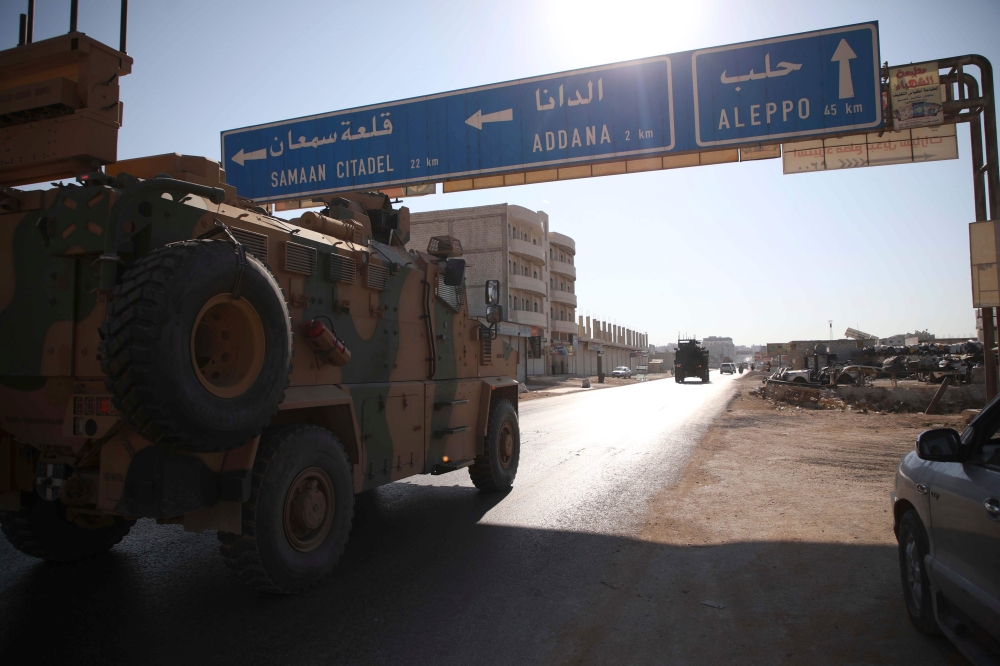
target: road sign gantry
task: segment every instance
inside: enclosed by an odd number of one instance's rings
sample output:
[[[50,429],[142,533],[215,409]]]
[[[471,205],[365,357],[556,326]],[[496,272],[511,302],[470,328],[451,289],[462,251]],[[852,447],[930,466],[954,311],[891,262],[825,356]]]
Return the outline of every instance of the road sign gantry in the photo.
[[[875,22],[612,64],[225,131],[222,135],[222,156],[229,182],[244,196],[264,203],[359,189],[376,189],[729,148],[868,131],[882,126],[878,25]]]

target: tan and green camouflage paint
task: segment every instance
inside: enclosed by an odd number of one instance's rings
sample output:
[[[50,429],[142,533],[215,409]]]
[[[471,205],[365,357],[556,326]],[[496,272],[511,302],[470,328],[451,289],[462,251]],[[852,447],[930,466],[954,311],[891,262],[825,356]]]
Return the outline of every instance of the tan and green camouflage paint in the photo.
[[[98,354],[98,330],[105,313],[98,287],[99,266],[95,262],[105,249],[108,234],[115,234],[123,271],[137,258],[168,243],[194,238],[212,230],[217,219],[234,228],[242,228],[268,236],[266,263],[284,291],[296,335],[314,316],[327,315],[353,355],[350,363],[340,368],[324,363],[296,337],[291,387],[338,385],[350,398],[349,409],[289,409],[278,413],[280,421],[308,420],[328,425],[339,434],[354,465],[357,492],[415,474],[434,472],[436,465],[473,458],[481,449],[490,395],[501,395],[517,404],[516,354],[496,343],[490,365],[484,366],[477,322],[469,320],[465,297],[457,311],[436,293],[441,264],[432,256],[378,243],[354,244],[319,234],[231,203],[217,206],[195,195],[183,203],[154,195],[137,202],[126,189],[91,184],[46,190],[26,210],[0,215],[0,423],[0,427],[30,445],[78,452],[90,440],[72,434],[68,414],[73,394],[104,394]],[[286,270],[284,255],[288,241],[316,249],[319,259],[311,275]],[[328,256],[334,253],[350,258],[358,268],[353,285],[328,279]],[[366,265],[388,269],[388,287],[377,290],[366,285]],[[96,439],[120,436],[120,430],[102,428]],[[111,229],[112,218],[121,221],[122,229]],[[430,284],[429,313],[424,284]],[[431,339],[434,344],[434,366],[431,374]],[[428,313],[433,338],[428,337]]]

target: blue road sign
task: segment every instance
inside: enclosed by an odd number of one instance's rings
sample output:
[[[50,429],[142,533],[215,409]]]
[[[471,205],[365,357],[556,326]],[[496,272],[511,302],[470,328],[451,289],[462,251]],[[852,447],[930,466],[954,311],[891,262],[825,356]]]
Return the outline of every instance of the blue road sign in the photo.
[[[879,127],[882,123],[877,22],[729,46],[613,64],[226,131],[222,133],[222,157],[228,180],[242,196],[263,202],[320,195],[333,192],[394,187],[420,183],[697,151],[710,147],[728,147],[846,133]]]
[[[716,48],[694,51],[691,57],[696,144],[701,147],[722,146],[872,129],[882,125],[882,103],[877,25],[873,23]]]

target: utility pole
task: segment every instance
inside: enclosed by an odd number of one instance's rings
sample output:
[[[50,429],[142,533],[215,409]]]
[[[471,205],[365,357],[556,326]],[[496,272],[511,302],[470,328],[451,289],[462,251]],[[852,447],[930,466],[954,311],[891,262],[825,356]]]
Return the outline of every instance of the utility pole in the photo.
[[[832,320],[828,320],[829,328],[829,338],[831,342],[832,340]]]

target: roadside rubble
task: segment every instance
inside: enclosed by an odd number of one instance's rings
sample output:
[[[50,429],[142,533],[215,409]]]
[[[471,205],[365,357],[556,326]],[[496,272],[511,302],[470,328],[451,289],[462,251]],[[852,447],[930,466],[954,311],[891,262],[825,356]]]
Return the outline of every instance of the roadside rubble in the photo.
[[[833,387],[764,378],[761,386],[750,390],[748,394],[766,400],[780,410],[788,407],[881,413],[911,413],[924,412],[932,402],[939,386],[915,384],[905,387],[858,386],[854,385]],[[966,410],[982,408],[986,401],[984,385],[965,385],[947,387],[934,410],[943,413],[959,413]]]
[[[912,376],[920,381],[937,383],[948,375],[965,382],[971,381],[974,367],[982,367],[984,359],[983,344],[975,339],[963,343],[945,344],[928,342],[910,346],[896,346],[878,345],[866,347],[858,353],[859,361],[869,365],[880,366],[883,373],[905,376]]]

